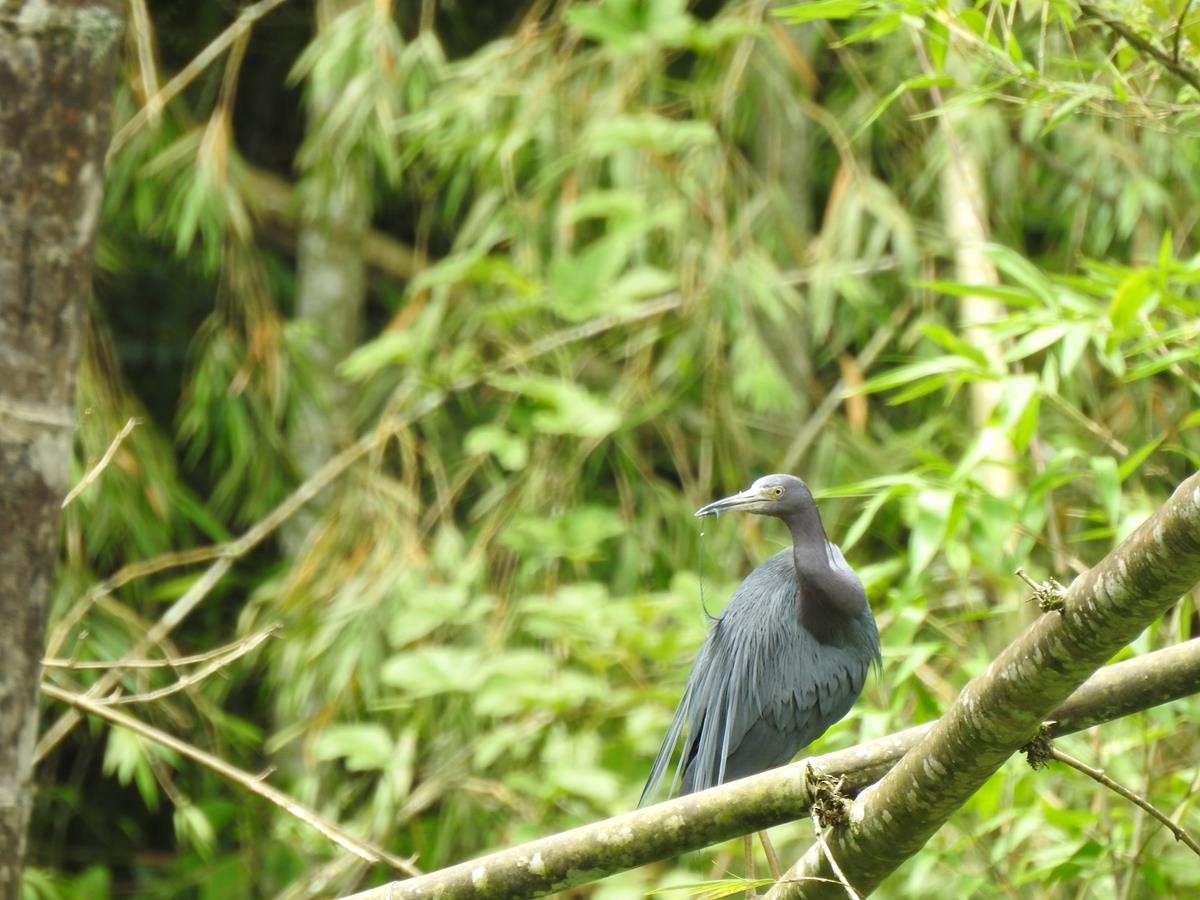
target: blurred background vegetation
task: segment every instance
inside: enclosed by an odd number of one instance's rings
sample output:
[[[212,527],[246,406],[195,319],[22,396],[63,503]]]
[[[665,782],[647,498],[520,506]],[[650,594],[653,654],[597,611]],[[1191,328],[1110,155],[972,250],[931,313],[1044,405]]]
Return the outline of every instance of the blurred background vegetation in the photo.
[[[691,510],[770,471],[794,471],[814,486],[830,533],[864,577],[884,638],[884,668],[849,718],[813,746],[827,751],[934,717],[1033,616],[1013,569],[1064,580],[1100,558],[1198,465],[1199,85],[1200,12],[1181,0],[1080,7],[1065,1],[824,0],[796,5],[708,0],[264,0],[252,5],[132,1],[81,388],[75,477],[94,466],[130,416],[139,419],[99,479],[70,504],[48,656],[120,659],[223,551],[235,555],[232,570],[150,656],[201,652],[279,624],[274,638],[204,682],[131,711],[272,781],[311,806],[426,870],[632,808],[706,626],[700,590],[712,607],[787,535],[753,518],[697,526]],[[157,745],[87,720],[40,763],[28,897],[328,897],[385,880],[288,815]],[[1140,812],[1066,769],[1034,773],[1012,760],[879,896],[1134,897],[1190,895],[1200,884],[1195,858]],[[1197,699],[1154,710],[1063,741],[1066,747],[1199,829]],[[740,842],[612,878],[575,894],[614,900],[740,870]],[[229,551],[228,545],[328,464],[329,485],[300,512]],[[1136,642],[1142,652],[1194,634],[1189,598]],[[171,670],[134,669],[121,683],[132,694],[172,683]],[[808,845],[804,822],[775,831],[785,858]],[[52,667],[47,678],[78,690],[98,672]],[[1107,10],[1161,58],[1095,20]]]

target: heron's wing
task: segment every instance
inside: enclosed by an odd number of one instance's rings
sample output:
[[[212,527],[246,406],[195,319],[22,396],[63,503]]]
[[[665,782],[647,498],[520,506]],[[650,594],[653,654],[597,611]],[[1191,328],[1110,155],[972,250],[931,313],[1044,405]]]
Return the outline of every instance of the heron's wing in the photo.
[[[861,691],[862,681],[803,629],[789,608],[766,627],[733,627],[737,622],[727,620],[728,634],[711,645],[707,668],[694,693],[707,699],[703,713],[692,720],[698,722],[697,730],[689,729],[688,747],[693,751],[683,778],[685,789],[701,789],[756,773],[786,763],[800,748],[813,740],[848,710]],[[756,624],[768,611],[763,609],[754,616]]]
[[[745,696],[748,673],[744,671],[746,662],[759,656],[754,646],[747,646],[745,630],[752,625],[747,614],[765,582],[774,583],[779,576],[795,579],[790,563],[774,572],[771,578],[763,578],[761,572],[770,561],[754,571],[735,592],[720,619],[714,622],[692,667],[684,692],[654,763],[640,802],[645,803],[665,792],[668,796],[713,786],[725,780],[726,759],[742,741],[761,708]],[[772,610],[762,609],[763,616],[771,617]],[[667,773],[673,769],[673,774],[668,785]],[[675,757],[682,736],[682,748]]]
[[[677,740],[686,718],[687,726],[682,763],[682,791],[698,790],[781,765],[846,714],[862,690],[872,656],[877,656],[877,637],[868,608],[861,633],[850,643],[851,649],[819,642],[800,622],[796,610],[797,582],[791,551],[786,549],[762,564],[747,577],[728,604],[720,622],[712,628],[693,669],[669,739]],[[831,561],[855,577],[838,551],[831,551]]]
[[[643,792],[642,803],[660,793],[682,734],[683,744],[667,794],[700,790],[780,765],[845,715],[860,693],[871,661],[867,656],[878,653],[877,635],[868,608],[860,648],[855,652],[820,642],[800,624],[796,611],[797,583],[791,550],[783,550],[759,566],[741,584],[709,632],[689,676],[687,685]],[[830,560],[848,569],[839,552]]]
[[[657,754],[639,802],[639,807],[658,797],[664,777],[667,772],[690,708],[690,695],[692,691],[691,678],[677,708],[667,733]],[[674,794],[679,782],[681,765],[677,765],[672,781],[667,790],[668,797]]]
[[[748,685],[733,705],[747,712],[734,718],[735,733],[731,737],[723,780],[732,780],[782,765],[844,717],[860,695],[870,663],[860,655],[848,653],[840,648],[819,644],[812,635],[799,628],[795,640],[784,655],[756,667],[757,671],[742,675],[740,681]]]

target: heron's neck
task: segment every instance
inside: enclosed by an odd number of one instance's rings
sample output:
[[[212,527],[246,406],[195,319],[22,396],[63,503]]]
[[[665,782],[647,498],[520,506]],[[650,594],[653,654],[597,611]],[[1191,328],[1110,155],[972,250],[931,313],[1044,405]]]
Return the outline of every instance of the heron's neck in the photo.
[[[808,510],[794,514],[785,520],[792,535],[795,560],[798,575],[809,571],[824,570],[829,568],[828,540],[816,507],[812,506]]]
[[[801,513],[787,520],[793,539],[794,562],[798,581],[802,587],[797,598],[799,619],[821,639],[822,633],[838,619],[852,618],[860,614],[865,602],[865,597],[857,580],[834,566],[828,540],[815,505],[810,512]]]

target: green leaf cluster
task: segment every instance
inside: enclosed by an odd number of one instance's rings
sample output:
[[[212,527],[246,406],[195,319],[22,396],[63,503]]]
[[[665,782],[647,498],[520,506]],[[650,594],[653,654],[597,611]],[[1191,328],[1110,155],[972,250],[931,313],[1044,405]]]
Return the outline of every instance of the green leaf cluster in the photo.
[[[619,0],[483,7],[371,1],[321,5],[323,28],[286,5],[253,25],[245,51],[222,56],[117,149],[110,161],[72,477],[84,477],[129,416],[143,420],[68,510],[49,654],[87,661],[125,656],[236,535],[262,521],[311,474],[300,420],[315,416],[336,447],[371,446],[253,548],[153,654],[195,653],[279,623],[279,636],[204,683],[135,709],[141,717],[256,772],[362,837],[432,868],[633,807],[707,625],[701,602],[716,610],[748,569],[786,541],[771,523],[743,518],[696,526],[692,510],[766,472],[791,469],[815,488],[828,530],[863,576],[884,637],[884,670],[849,717],[813,746],[826,751],[934,717],[1033,615],[1012,570],[1066,580],[1114,546],[1200,461],[1200,260],[1194,248],[1200,165],[1192,89],[1062,3],[817,2],[784,6]],[[26,890],[31,897],[347,894],[386,873],[357,866],[300,822],[139,738],[81,726],[43,765]],[[882,890],[885,896],[1189,896],[1200,877],[1191,857],[1140,814],[1056,768],[1034,774],[1013,762]],[[1066,746],[1200,829],[1190,798],[1197,759],[1186,726],[1198,711],[1190,700],[1068,740]],[[295,314],[298,242],[329,234],[346,202],[365,203],[368,297],[352,351],[329,360],[314,325]],[[968,276],[942,179],[949,161],[966,154],[978,163],[987,242]],[[164,64],[179,69],[229,24],[224,8],[201,4],[187,13],[153,12]],[[609,879],[593,895],[611,900],[703,881],[718,895],[709,853]],[[1172,51],[1180,3],[1117,10]],[[1189,597],[1134,644],[1144,651],[1192,634],[1195,602]],[[118,123],[131,118],[153,80],[131,53],[118,94]],[[169,686],[173,670],[136,668],[121,679],[126,694]],[[774,836],[785,857],[808,846],[809,824],[788,824]],[[1195,17],[1180,24],[1180,58],[1195,65]],[[82,690],[94,669],[48,675]]]

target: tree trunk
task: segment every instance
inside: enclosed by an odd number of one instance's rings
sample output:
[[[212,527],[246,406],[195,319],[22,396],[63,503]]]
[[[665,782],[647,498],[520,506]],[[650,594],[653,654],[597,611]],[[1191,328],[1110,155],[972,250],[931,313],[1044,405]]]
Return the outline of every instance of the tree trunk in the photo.
[[[984,249],[989,237],[986,179],[976,146],[957,125],[965,122],[966,113],[946,110],[943,119],[947,159],[942,174],[942,186],[946,234],[953,246],[956,280],[964,284],[993,286],[999,283],[996,268]],[[993,496],[1009,499],[1015,491],[1016,452],[1005,431],[993,421],[993,415],[1003,396],[1004,382],[1000,378],[971,382],[970,389],[972,423],[983,445],[982,463],[979,472],[980,481]],[[993,338],[991,325],[1005,317],[1008,311],[1000,301],[980,295],[962,297],[959,312],[961,332],[966,342],[982,351],[998,372],[1004,370],[1004,347]]]
[[[296,318],[314,324],[314,383],[318,389],[317,396],[303,398],[296,425],[290,437],[290,446],[302,478],[308,478],[354,438],[350,396],[335,367],[358,345],[366,296],[366,261],[363,248],[371,224],[370,169],[363,159],[356,157],[345,161],[334,179],[323,173],[308,173],[315,183],[299,194],[306,199],[297,244]],[[310,129],[315,130],[341,97],[315,83],[309,85],[308,110]],[[300,553],[315,514],[304,510],[283,529],[284,544],[292,555]],[[328,28],[336,17],[353,5],[347,0],[319,0],[316,13],[318,33]],[[324,159],[314,165],[330,165]]]
[[[0,866],[0,898],[19,897],[27,827],[32,801],[32,756],[37,730],[37,698],[45,628],[57,557],[60,505],[66,492],[74,419],[75,382],[102,189],[104,151],[109,134],[114,70],[122,27],[121,5],[112,0],[90,2],[0,0],[0,243],[0,623]]]

